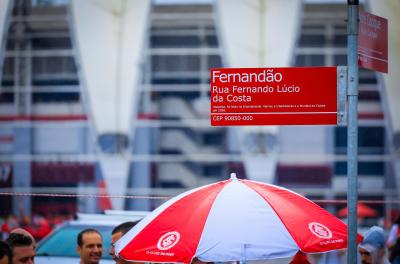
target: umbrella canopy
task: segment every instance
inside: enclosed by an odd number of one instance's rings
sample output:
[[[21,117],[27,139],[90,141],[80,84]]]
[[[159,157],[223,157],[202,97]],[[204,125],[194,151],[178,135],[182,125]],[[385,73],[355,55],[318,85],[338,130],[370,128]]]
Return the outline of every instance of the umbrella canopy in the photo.
[[[357,206],[357,216],[360,218],[372,217],[376,217],[378,214],[378,212],[374,209],[362,203],[358,203]],[[341,209],[337,212],[338,217],[346,217],[348,214],[348,208],[346,207]]]
[[[298,250],[308,253],[324,252],[339,249],[347,248],[347,226],[341,221],[330,213],[304,197],[289,190],[276,186],[248,180],[236,179],[234,173],[230,179],[202,187],[186,192],[171,199],[162,205],[145,218],[120,239],[116,245],[116,251],[119,256],[128,261],[147,262],[175,262],[190,263],[194,257],[206,262],[217,262],[282,258],[294,256]],[[359,236],[359,241],[363,238]]]

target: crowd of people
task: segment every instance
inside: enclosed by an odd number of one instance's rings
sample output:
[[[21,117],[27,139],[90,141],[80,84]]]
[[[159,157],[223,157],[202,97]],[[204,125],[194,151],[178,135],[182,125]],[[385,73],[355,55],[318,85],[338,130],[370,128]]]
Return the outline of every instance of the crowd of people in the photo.
[[[98,264],[102,256],[103,251],[102,242],[102,236],[100,232],[95,229],[90,228],[82,231],[78,234],[77,241],[77,250],[80,257],[80,264]],[[109,253],[116,264],[122,264],[131,263],[133,262],[128,262],[118,257],[115,253],[114,245],[116,241],[120,238],[134,226],[137,222],[128,221],[121,224],[117,226],[112,230],[111,235],[111,240],[110,251]]]
[[[385,239],[385,234],[383,229],[377,226],[373,226],[364,234],[364,238],[358,246],[359,257],[361,264],[382,264],[393,263],[398,264],[400,260],[400,217],[392,227],[387,239]],[[0,240],[0,264],[33,264],[35,259],[36,239],[28,230],[18,227],[11,230],[5,240]],[[91,228],[82,230],[76,237],[77,248],[77,252],[80,258],[79,264],[99,264],[103,254],[103,239],[101,234],[98,230]],[[118,257],[115,253],[114,244],[138,222],[129,221],[116,226],[111,233],[111,243],[109,253],[116,264],[125,264],[134,262],[128,262]],[[331,260],[323,259],[313,256],[308,256],[300,251],[288,262],[291,264],[338,263],[346,263],[338,258],[332,258]],[[346,255],[344,251],[336,251],[336,256]],[[195,258],[195,263],[205,263]],[[324,254],[324,258],[329,257],[329,254]]]
[[[35,214],[30,217],[22,213],[19,217],[13,215],[9,215],[3,219],[0,219],[0,239],[5,239],[12,230],[18,227],[26,230],[33,236],[36,241],[39,241],[53,230],[55,226],[60,224],[67,220],[71,220],[73,217],[73,215],[67,214],[59,214],[44,216],[39,214]]]
[[[36,241],[32,234],[26,230],[21,228],[16,228],[11,230],[7,238],[3,241],[0,240],[0,264],[33,264],[34,262],[36,246]],[[77,252],[80,258],[79,264],[98,264],[102,258],[103,252],[103,239],[101,234],[97,229],[89,228],[81,231],[77,236]],[[130,222],[125,222],[117,226],[112,230],[111,237],[111,245],[109,253],[116,264],[133,263],[131,262],[127,262],[117,256],[114,249],[114,243],[134,226],[137,222],[128,221]]]

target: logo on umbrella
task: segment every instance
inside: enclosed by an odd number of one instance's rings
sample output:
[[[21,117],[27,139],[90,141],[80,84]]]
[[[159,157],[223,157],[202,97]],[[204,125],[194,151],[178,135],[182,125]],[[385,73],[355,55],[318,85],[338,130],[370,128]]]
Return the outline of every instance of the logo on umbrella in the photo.
[[[308,226],[311,232],[319,238],[328,239],[332,238],[332,234],[331,230],[324,225],[320,223],[315,222],[311,222]]]
[[[167,250],[175,246],[178,242],[180,238],[180,234],[178,232],[174,231],[170,232],[169,232],[160,237],[157,244],[157,248],[161,250]]]

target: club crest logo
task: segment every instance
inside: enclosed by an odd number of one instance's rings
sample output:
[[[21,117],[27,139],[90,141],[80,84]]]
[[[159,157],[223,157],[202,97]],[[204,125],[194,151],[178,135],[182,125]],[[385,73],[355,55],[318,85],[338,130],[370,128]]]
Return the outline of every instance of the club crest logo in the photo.
[[[176,231],[171,231],[173,232],[169,232],[160,237],[159,241],[158,239],[157,248],[160,250],[167,250],[175,246],[178,242],[180,238],[180,234]]]
[[[328,239],[332,238],[332,234],[331,230],[322,224],[315,222],[310,222],[308,226],[310,231],[315,235],[320,238],[324,239]]]

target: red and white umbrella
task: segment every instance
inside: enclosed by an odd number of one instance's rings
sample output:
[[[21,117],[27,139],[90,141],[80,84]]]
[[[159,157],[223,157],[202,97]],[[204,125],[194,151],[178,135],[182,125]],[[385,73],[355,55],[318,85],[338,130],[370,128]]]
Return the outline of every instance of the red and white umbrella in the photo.
[[[206,262],[219,262],[249,260],[259,260],[281,258],[294,256],[298,250],[307,253],[327,252],[332,250],[343,249],[347,247],[347,226],[341,221],[330,213],[304,197],[287,189],[272,185],[248,180],[237,179],[233,173],[231,179],[215,183],[186,192],[171,199],[155,210],[140,222],[119,240],[116,245],[116,253],[125,260],[139,262],[169,262],[190,263],[194,257]],[[359,236],[359,241],[363,238]]]

